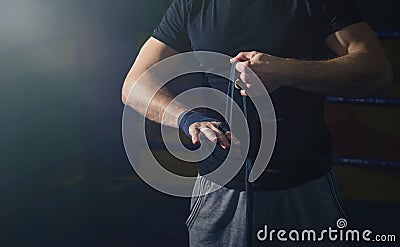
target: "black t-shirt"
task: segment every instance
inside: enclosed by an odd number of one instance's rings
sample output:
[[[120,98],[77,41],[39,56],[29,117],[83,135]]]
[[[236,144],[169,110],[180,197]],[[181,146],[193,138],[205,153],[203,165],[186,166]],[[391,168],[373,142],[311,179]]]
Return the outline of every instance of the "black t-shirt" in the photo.
[[[334,55],[325,43],[325,39],[331,34],[347,26],[362,20],[357,12],[353,1],[349,0],[174,0],[158,27],[154,30],[153,37],[161,41],[179,52],[196,51],[212,51],[226,54],[232,57],[243,51],[257,51],[281,57],[308,60],[317,60],[328,59]],[[271,94],[278,122],[277,139],[274,152],[267,170],[254,184],[255,188],[273,189],[294,186],[320,176],[327,172],[331,167],[330,160],[331,138],[324,121],[324,96],[291,87],[281,87]],[[260,139],[260,125],[258,116],[253,105],[249,101],[250,149],[250,155],[253,159],[257,153]],[[199,164],[199,174],[205,174],[213,170],[222,162],[224,154],[223,150],[216,150],[213,155]],[[208,79],[208,86],[227,92],[227,83],[222,83],[212,75],[206,75]],[[238,187],[239,181],[243,181],[243,171],[227,186]],[[235,100],[241,106],[240,95],[236,91]]]

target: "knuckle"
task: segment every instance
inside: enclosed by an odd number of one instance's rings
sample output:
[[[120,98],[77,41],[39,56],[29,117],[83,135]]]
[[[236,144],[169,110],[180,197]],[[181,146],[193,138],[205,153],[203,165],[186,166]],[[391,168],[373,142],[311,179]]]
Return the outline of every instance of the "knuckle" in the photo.
[[[196,122],[192,124],[191,123],[190,127],[195,128],[199,126],[201,124],[198,122]]]
[[[197,132],[197,128],[192,127],[194,128],[189,128],[189,133],[196,133]]]
[[[217,135],[223,136],[223,132],[218,129],[214,130]]]
[[[205,125],[206,128],[213,130],[214,128],[214,123],[212,122],[207,122]]]
[[[200,128],[208,128],[209,126],[209,122],[201,122],[199,125]]]

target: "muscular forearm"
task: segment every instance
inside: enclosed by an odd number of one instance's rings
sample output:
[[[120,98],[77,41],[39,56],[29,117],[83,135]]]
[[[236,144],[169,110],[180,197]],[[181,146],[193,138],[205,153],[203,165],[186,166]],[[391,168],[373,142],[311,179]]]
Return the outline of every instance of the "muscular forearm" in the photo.
[[[376,57],[372,54],[365,52],[357,52],[340,57],[325,61],[304,61],[292,60],[293,67],[287,67],[292,70],[290,71],[287,85],[298,88],[323,94],[347,97],[365,97],[375,95],[382,92],[391,80],[392,74],[391,69],[385,57]]]
[[[181,103],[173,99],[170,93],[167,89],[163,88],[160,89],[160,85],[155,78],[146,74],[132,83],[134,76],[128,76],[124,84],[122,100],[127,105],[131,107],[139,113],[149,119],[167,126],[178,128],[184,131],[187,135],[191,137],[193,144],[200,144],[200,134],[202,133],[208,139],[213,142],[219,142],[222,148],[226,149],[230,147],[229,139],[231,138],[226,127],[221,127],[221,123],[215,119],[207,117],[203,114],[196,112],[186,112],[190,109]],[[240,144],[237,140],[235,146]]]
[[[261,79],[270,92],[281,86],[290,86],[309,91],[327,95],[331,95],[347,97],[364,97],[373,96],[381,94],[386,90],[392,79],[392,69],[376,35],[372,29],[364,22],[359,22],[344,28],[330,35],[325,41],[329,48],[339,56],[330,60],[320,61],[302,61],[294,59],[277,57],[269,54],[260,53],[256,51],[239,53],[231,62],[240,61],[236,66],[237,70],[241,73],[240,78],[245,83],[246,89],[250,89],[251,81],[247,80],[248,67],[254,71]]]
[[[178,54],[178,52],[155,38],[149,38],[142,48],[134,64],[128,74],[123,85],[122,92],[122,99],[123,103],[137,111],[140,114],[151,120],[162,124],[166,126],[178,128],[191,137],[194,144],[200,143],[200,134],[204,134],[210,141],[218,141],[223,148],[230,148],[230,133],[226,132],[226,128],[219,129],[221,124],[218,120],[206,117],[205,115],[197,112],[189,112],[190,109],[180,102],[173,100],[172,95],[164,85],[164,81],[157,78],[157,73],[150,67],[167,58]],[[189,105],[193,106],[199,99],[195,97],[191,97]],[[175,66],[181,66],[180,62],[175,60],[174,63],[169,63],[171,69]],[[232,136],[232,141],[238,146],[238,142],[235,142]]]
[[[163,88],[159,91],[159,83],[150,77],[142,76],[140,80],[130,83],[128,81],[134,79],[128,77],[123,90],[123,102],[134,109],[140,114],[151,120],[166,126],[177,127],[177,119],[181,113],[187,110],[185,106],[176,101],[172,102],[173,98],[168,90]]]
[[[122,90],[122,99],[123,103],[131,107],[142,115],[153,121],[172,127],[177,127],[177,120],[179,115],[186,110],[184,106],[175,101],[171,103],[173,98],[167,89],[160,87],[164,83],[158,79],[154,72],[150,72],[149,69],[154,65],[166,58],[177,54],[179,53],[163,43],[153,38],[150,38],[143,46],[138,55],[134,64],[126,77]]]

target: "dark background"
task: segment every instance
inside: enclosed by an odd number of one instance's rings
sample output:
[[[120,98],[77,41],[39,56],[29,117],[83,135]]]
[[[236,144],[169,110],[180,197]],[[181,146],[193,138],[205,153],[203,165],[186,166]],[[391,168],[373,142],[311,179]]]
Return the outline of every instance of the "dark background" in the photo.
[[[188,200],[164,195],[150,188],[135,175],[124,152],[121,134],[121,120],[123,107],[120,101],[120,90],[125,77],[140,47],[160,20],[170,1],[166,0],[119,0],[115,1],[95,0],[78,1],[20,0],[0,0],[0,99],[1,125],[0,192],[0,246],[187,246],[187,235],[184,223],[188,213]],[[328,119],[333,131],[338,137],[335,141],[335,154],[349,157],[400,161],[398,154],[400,117],[399,107],[358,106],[329,103]],[[399,233],[399,168],[373,167],[345,164],[338,164],[338,171],[342,183],[345,202],[353,223],[384,233]],[[361,12],[377,31],[400,31],[397,0],[385,1],[358,1]],[[384,39],[386,49],[395,67],[399,68],[399,40],[395,38]],[[397,69],[395,82],[390,98],[399,97],[399,75]],[[360,125],[367,126],[364,132],[358,134],[367,140],[353,136]],[[343,122],[332,122],[339,113]],[[372,127],[368,119],[380,119]],[[353,119],[354,125],[345,126],[349,119]],[[367,145],[370,135],[374,145]],[[349,129],[343,133],[338,133],[339,129]]]

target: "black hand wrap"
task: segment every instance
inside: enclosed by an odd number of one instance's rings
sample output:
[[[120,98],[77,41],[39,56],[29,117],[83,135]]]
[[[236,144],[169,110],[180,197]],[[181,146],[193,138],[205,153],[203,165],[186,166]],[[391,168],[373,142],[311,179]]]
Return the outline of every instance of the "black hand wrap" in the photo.
[[[188,137],[192,137],[191,136],[189,132],[189,128],[193,123],[202,122],[221,122],[218,128],[223,132],[229,131],[229,126],[217,119],[208,117],[204,114],[199,112],[193,111],[186,111],[181,114],[178,119],[178,123],[179,129],[183,131]]]

